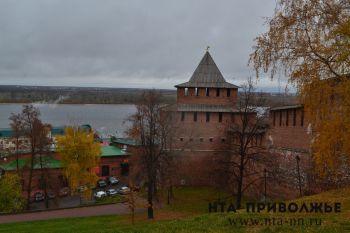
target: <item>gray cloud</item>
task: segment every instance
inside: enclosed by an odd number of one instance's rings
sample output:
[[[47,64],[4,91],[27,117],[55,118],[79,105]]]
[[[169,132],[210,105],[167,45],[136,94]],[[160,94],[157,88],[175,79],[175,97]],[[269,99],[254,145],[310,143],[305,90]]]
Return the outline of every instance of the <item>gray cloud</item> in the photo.
[[[0,84],[55,85],[102,86],[113,87],[145,87],[172,88],[174,84],[188,80],[204,53],[205,46],[210,45],[212,55],[227,80],[239,84],[249,76],[253,76],[254,72],[247,66],[248,56],[252,50],[253,40],[257,35],[265,30],[264,18],[272,15],[276,0],[222,0],[218,1],[200,0],[179,0],[175,1],[155,0],[28,0],[24,1],[0,0]],[[272,83],[266,79],[262,84],[263,88],[276,86],[276,82]]]

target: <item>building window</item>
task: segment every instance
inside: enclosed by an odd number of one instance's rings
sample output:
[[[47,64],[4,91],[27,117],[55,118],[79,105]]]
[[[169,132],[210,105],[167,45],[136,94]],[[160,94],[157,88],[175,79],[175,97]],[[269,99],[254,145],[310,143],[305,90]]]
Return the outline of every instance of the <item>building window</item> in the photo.
[[[209,96],[209,88],[205,88],[206,96]]]
[[[286,110],[286,126],[288,126],[289,122],[289,112],[290,111]]]
[[[216,90],[216,96],[219,97],[220,95],[220,89],[218,87]]]
[[[180,141],[183,141],[184,139],[185,138],[180,138]]]
[[[127,163],[121,163],[120,165],[121,169],[120,174],[123,176],[128,176],[129,172],[129,164]]]
[[[194,116],[193,114],[194,118],[195,123],[197,120],[197,112],[194,112]]]
[[[184,121],[185,117],[185,112],[181,112],[181,121]]]
[[[193,140],[193,138],[190,138],[189,141],[192,142]]]
[[[209,122],[210,120],[210,113],[208,111],[206,114],[206,122]]]
[[[221,142],[225,143],[223,142],[225,142],[225,138],[221,138]]]
[[[276,111],[273,111],[273,126],[277,125],[276,124]]]
[[[101,176],[109,176],[109,166],[107,165],[103,165],[101,170],[102,170]]]
[[[222,122],[223,113],[221,112],[219,112],[219,122]]]
[[[304,124],[304,111],[302,108],[301,113],[301,126],[305,125]]]
[[[296,126],[296,109],[293,109],[293,126]]]
[[[61,186],[65,187],[68,186],[68,182],[66,178],[62,175],[59,175],[58,178],[59,181]]]
[[[230,89],[227,89],[227,97],[230,97]]]
[[[200,138],[200,142],[203,142],[203,138]]]
[[[212,142],[213,142],[213,138],[209,138],[209,141]]]
[[[188,96],[188,88],[185,88],[185,96]]]
[[[198,96],[199,96],[199,92],[198,88],[195,88],[195,95]]]
[[[279,126],[283,125],[282,124],[282,111],[280,111],[279,122]]]

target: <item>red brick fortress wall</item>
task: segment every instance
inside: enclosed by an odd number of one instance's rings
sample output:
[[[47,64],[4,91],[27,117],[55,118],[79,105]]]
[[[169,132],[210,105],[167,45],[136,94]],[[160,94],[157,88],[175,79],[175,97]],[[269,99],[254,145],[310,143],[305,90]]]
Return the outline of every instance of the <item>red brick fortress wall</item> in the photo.
[[[303,108],[289,108],[291,109],[275,110],[270,111],[269,118],[269,124],[270,128],[266,135],[266,139],[272,143],[272,146],[276,148],[283,148],[297,150],[309,151],[311,142],[311,131],[312,131],[310,123],[304,117]]]

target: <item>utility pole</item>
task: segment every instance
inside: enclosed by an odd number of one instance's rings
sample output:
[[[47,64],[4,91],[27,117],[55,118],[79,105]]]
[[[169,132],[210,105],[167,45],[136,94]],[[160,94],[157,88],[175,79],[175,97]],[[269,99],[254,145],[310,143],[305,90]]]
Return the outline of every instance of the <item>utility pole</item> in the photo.
[[[298,178],[299,188],[300,198],[302,195],[302,190],[301,183],[300,168],[299,161],[300,163],[300,158],[297,154],[296,158],[297,164],[297,170]]]

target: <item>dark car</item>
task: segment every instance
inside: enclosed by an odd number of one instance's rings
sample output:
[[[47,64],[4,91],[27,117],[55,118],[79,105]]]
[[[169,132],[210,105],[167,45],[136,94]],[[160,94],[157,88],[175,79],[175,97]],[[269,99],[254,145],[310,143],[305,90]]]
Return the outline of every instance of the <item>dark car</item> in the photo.
[[[132,188],[133,191],[139,192],[141,188],[140,185],[134,185]]]
[[[97,183],[97,187],[102,188],[106,187],[107,185],[106,181],[101,179],[102,180],[98,180]]]
[[[113,185],[117,185],[119,182],[120,181],[116,178],[112,176],[108,177],[107,180],[108,184]]]
[[[67,187],[63,187],[63,188],[59,190],[59,195],[60,197],[64,197],[68,195],[69,193],[69,188]]]
[[[48,199],[54,199],[56,196],[56,194],[52,191],[48,191],[47,195]]]
[[[43,201],[45,199],[45,195],[44,192],[40,191],[38,191],[34,193],[34,200],[37,202]]]

